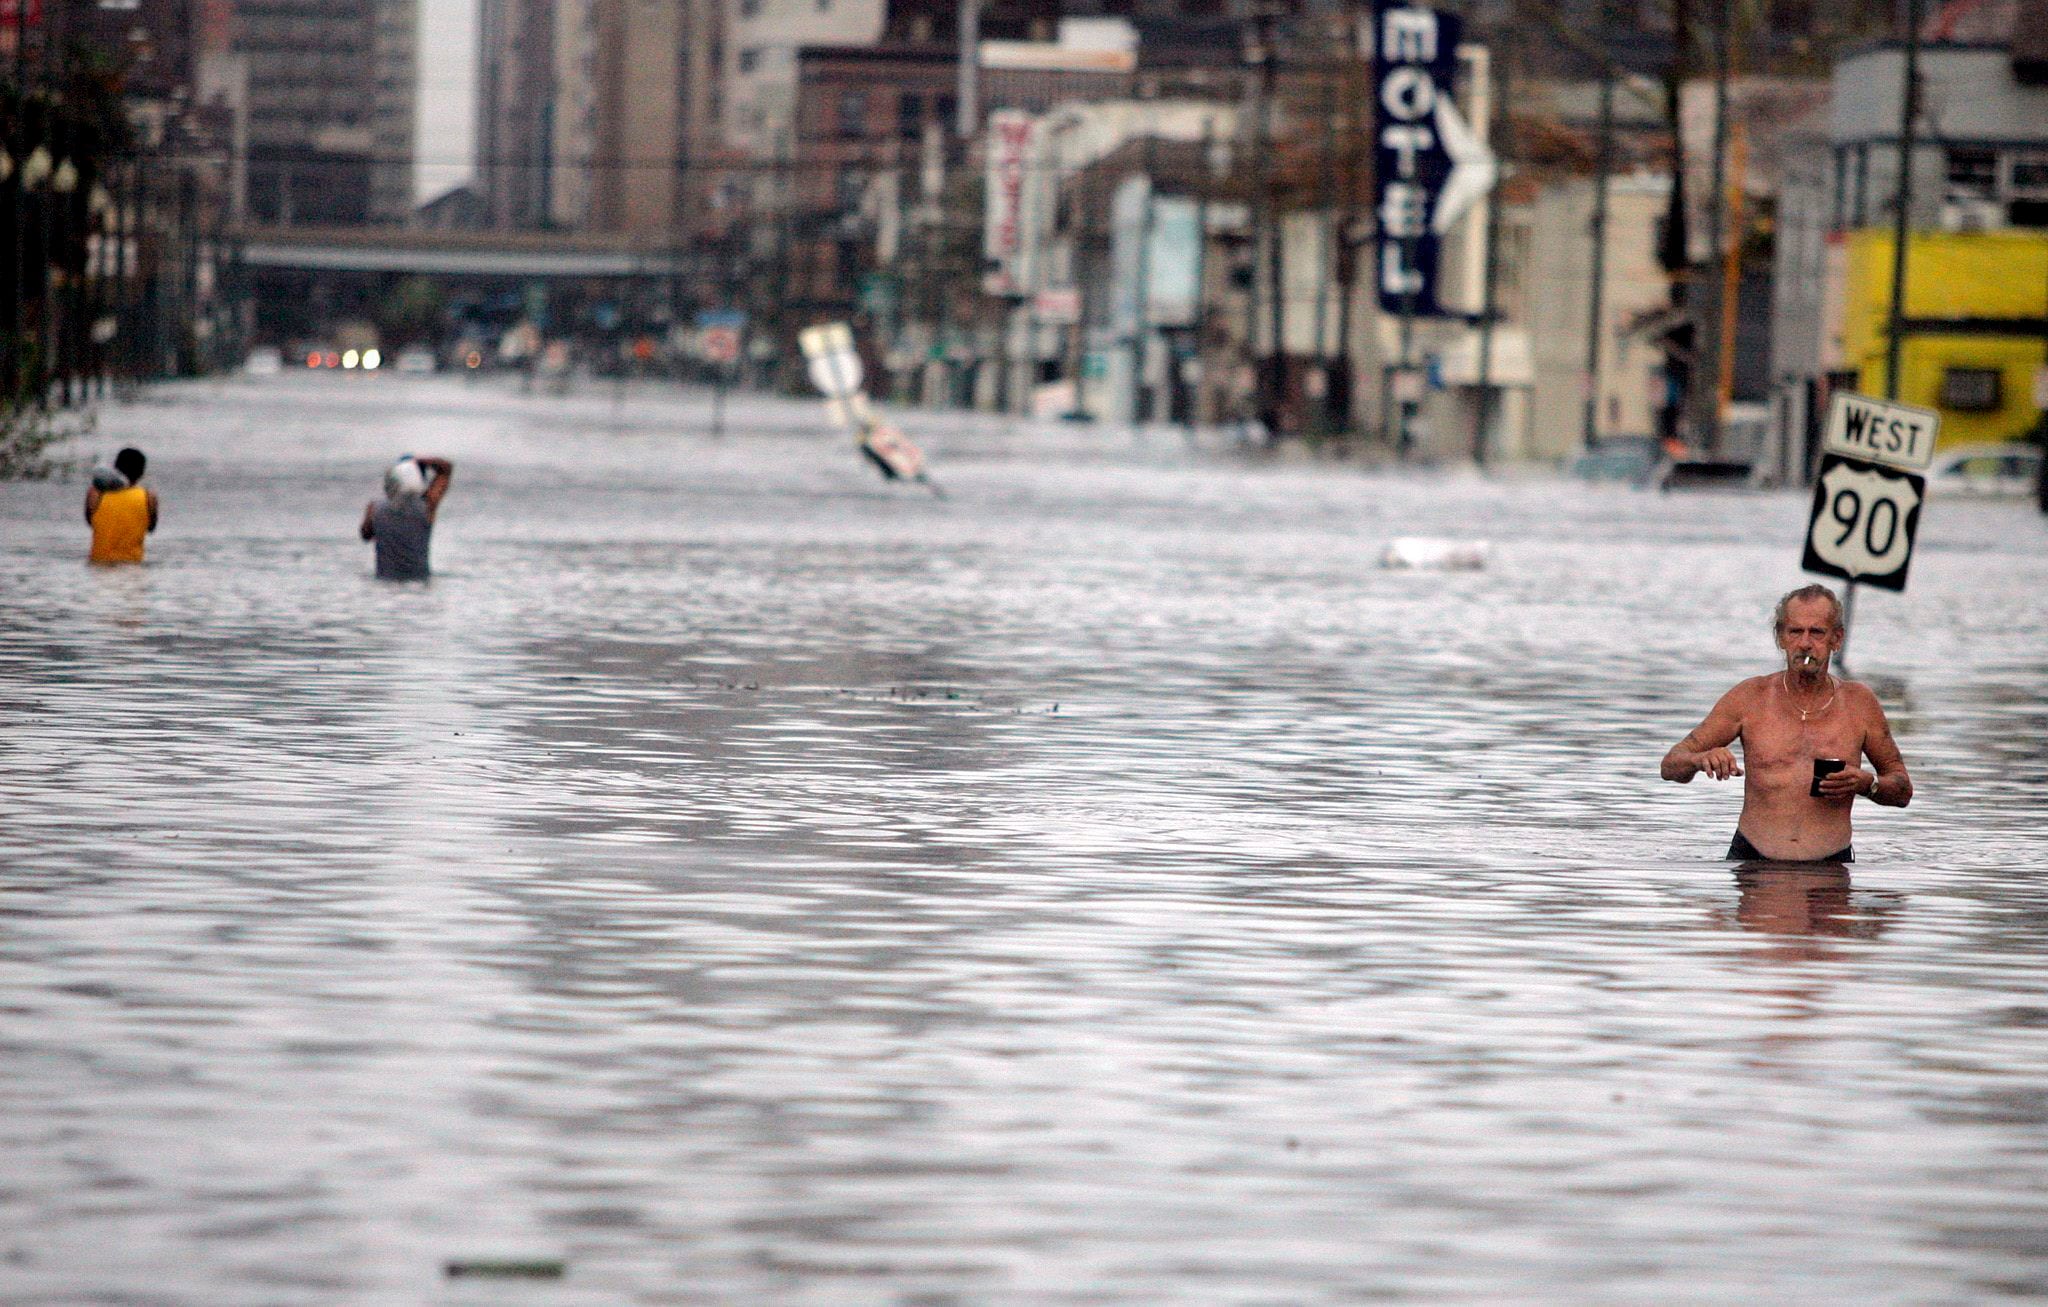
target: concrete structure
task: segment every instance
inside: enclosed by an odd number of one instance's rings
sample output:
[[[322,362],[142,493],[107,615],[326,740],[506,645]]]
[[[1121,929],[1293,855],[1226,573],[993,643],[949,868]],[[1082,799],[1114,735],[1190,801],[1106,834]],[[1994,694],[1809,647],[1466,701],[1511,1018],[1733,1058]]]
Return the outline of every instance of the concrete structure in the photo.
[[[1944,412],[1944,442],[2017,436],[2038,420],[2030,368],[2043,363],[2048,320],[2040,301],[2044,276],[2028,270],[2048,221],[2048,60],[2026,53],[2048,23],[2048,2],[2015,0],[1989,9],[2004,27],[1978,28],[1971,43],[1933,41],[1921,51],[1922,114],[1913,157],[1906,315],[1910,333],[1902,348],[1900,399]],[[1847,54],[1834,72],[1827,115],[1808,122],[1782,191],[1776,261],[1773,440],[1758,471],[1763,480],[1800,481],[1807,476],[1830,391],[1843,385],[1882,396],[1887,338],[1874,316],[1889,312],[1891,229],[1899,192],[1899,127],[1904,50],[1884,43]],[[1931,18],[1930,36],[1960,30],[1962,5]]]
[[[674,236],[702,187],[718,107],[723,15],[718,0],[483,0],[479,110],[482,162],[479,179],[495,227],[507,230],[549,228]]]
[[[236,233],[244,263],[251,268],[327,272],[466,277],[561,278],[565,279],[667,277],[684,270],[673,249],[620,236],[576,236],[563,233],[528,233],[292,227],[242,229]]]
[[[258,220],[270,222],[404,222],[413,210],[413,145],[416,92],[416,0],[234,0],[232,49],[246,64],[248,137],[247,208]]]
[[[484,198],[490,225],[500,229],[532,229],[549,225],[554,130],[558,109],[554,97],[555,0],[479,0],[478,134],[478,189]]]
[[[1510,435],[1502,455],[1560,461],[1584,448],[1584,407],[1589,388],[1594,401],[1595,437],[1653,433],[1663,398],[1663,355],[1629,327],[1669,304],[1668,282],[1656,260],[1657,231],[1670,199],[1668,176],[1639,173],[1612,178],[1609,189],[1598,376],[1587,378],[1588,328],[1592,320],[1590,223],[1596,182],[1587,177],[1544,188],[1529,207],[1523,324],[1530,344],[1532,394],[1529,425],[1516,442]]]
[[[2036,379],[2048,366],[2048,224],[2041,227],[1968,232],[1921,232],[1910,235],[1904,314],[1912,331],[1901,348],[1900,399],[1942,411],[1941,446],[2021,439],[2035,428],[2043,411],[2035,393]],[[1844,366],[1861,394],[1885,393],[1893,240],[1888,230],[1866,229],[1848,234],[1844,241],[1842,334]]]
[[[799,52],[803,46],[871,46],[882,40],[888,0],[727,0],[723,111],[719,123],[720,145],[756,160],[789,159],[795,148]]]

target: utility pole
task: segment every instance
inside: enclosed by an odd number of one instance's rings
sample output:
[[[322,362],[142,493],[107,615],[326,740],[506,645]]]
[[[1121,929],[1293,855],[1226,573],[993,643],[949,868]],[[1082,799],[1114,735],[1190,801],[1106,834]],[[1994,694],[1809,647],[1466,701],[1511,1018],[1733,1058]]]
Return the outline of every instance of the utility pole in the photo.
[[[1919,105],[1918,69],[1923,0],[1907,0],[1905,65],[1902,93],[1898,173],[1894,222],[1894,243],[1888,325],[1886,399],[1896,400],[1899,394],[1902,346],[1905,330],[1906,283],[1913,183],[1913,161]]]
[[[978,55],[981,8],[982,0],[960,0],[958,15],[958,58],[956,120],[955,129],[963,150],[979,131],[980,119],[979,102]]]
[[[1906,41],[1901,98],[1898,169],[1893,234],[1892,282],[1889,307],[1885,395],[1888,400],[1898,400],[1903,339],[1905,334],[1906,288],[1914,155],[1919,104],[1918,69],[1923,0],[1906,0]],[[1852,578],[1845,587],[1842,641],[1838,656],[1846,668],[1846,653],[1853,622],[1856,583]]]
[[[1146,399],[1145,375],[1150,343],[1149,301],[1151,272],[1151,249],[1155,219],[1154,204],[1155,138],[1148,129],[1142,145],[1143,199],[1137,236],[1132,332],[1129,344],[1131,376],[1128,402],[1133,427],[1139,426],[1150,416]]]
[[[1606,328],[1605,285],[1609,191],[1615,141],[1614,115],[1615,67],[1611,58],[1602,58],[1601,70],[1597,164],[1590,231],[1591,247],[1591,269],[1583,395],[1582,442],[1590,449],[1597,441],[1602,339]]]
[[[1278,442],[1284,360],[1282,332],[1284,306],[1281,301],[1281,238],[1272,180],[1273,132],[1271,118],[1275,87],[1277,53],[1273,45],[1274,10],[1262,5],[1252,16],[1257,43],[1245,54],[1259,66],[1253,83],[1252,145],[1255,167],[1253,265],[1247,316],[1247,346],[1255,368],[1257,406],[1270,445]],[[1260,354],[1259,285],[1264,280],[1271,326],[1270,356]]]
[[[1713,265],[1705,275],[1695,266],[1691,280],[1695,290],[1706,290],[1691,304],[1694,327],[1694,361],[1690,378],[1689,406],[1692,411],[1692,434],[1710,455],[1720,451],[1719,340],[1721,284],[1725,278],[1726,242],[1726,157],[1729,128],[1728,104],[1732,35],[1731,0],[1715,0],[1714,104],[1715,120],[1708,197],[1708,245]]]
[[[1501,208],[1501,184],[1508,170],[1505,164],[1496,171],[1494,184],[1487,197],[1484,269],[1476,374],[1476,427],[1473,439],[1474,464],[1483,468],[1487,465],[1493,414],[1492,368],[1495,322],[1498,315],[1497,294]],[[1498,157],[1506,142],[1508,76],[1505,45],[1494,45],[1488,63],[1493,83],[1487,140]]]
[[[1358,222],[1357,202],[1360,143],[1358,106],[1363,97],[1350,85],[1356,71],[1357,50],[1346,52],[1345,121],[1340,208],[1335,226],[1336,240],[1337,323],[1335,352],[1337,364],[1329,379],[1331,390],[1330,404],[1338,431],[1348,435],[1351,429],[1353,396],[1353,305],[1357,266],[1357,253],[1354,235]]]
[[[1336,117],[1334,77],[1325,74],[1322,87],[1321,114],[1323,122],[1321,166],[1318,170],[1317,212],[1319,228],[1324,234],[1317,251],[1318,277],[1313,315],[1313,351],[1315,375],[1320,391],[1316,398],[1314,432],[1319,439],[1329,436],[1332,426],[1331,366],[1326,334],[1328,315],[1327,303],[1333,279],[1334,250],[1342,237],[1336,212],[1334,184],[1335,175]]]

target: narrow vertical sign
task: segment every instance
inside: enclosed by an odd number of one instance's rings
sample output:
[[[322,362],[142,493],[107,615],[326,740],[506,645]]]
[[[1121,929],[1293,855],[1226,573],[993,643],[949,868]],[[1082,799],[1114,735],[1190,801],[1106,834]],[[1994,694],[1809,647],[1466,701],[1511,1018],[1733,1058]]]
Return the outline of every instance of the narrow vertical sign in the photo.
[[[1015,295],[1024,293],[1028,285],[1023,266],[1026,254],[1024,235],[1025,205],[1029,159],[1038,120],[1026,112],[1006,109],[993,112],[988,119],[988,163],[985,210],[984,253],[991,265],[983,286],[988,294]]]
[[[1438,102],[1451,102],[1463,21],[1455,15],[1393,0],[1374,0],[1373,43],[1376,107],[1376,211],[1378,235],[1375,273],[1383,311],[1427,316],[1440,313],[1437,272],[1441,231],[1433,221],[1435,207],[1456,162],[1438,126]]]

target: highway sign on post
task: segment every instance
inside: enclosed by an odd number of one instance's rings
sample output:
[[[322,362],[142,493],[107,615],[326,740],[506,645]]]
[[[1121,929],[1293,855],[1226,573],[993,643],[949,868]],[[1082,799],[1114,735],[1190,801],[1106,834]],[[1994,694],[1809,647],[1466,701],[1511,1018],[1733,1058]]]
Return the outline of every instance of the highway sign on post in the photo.
[[[1861,583],[1903,592],[1927,487],[1923,473],[1933,454],[1940,416],[1932,411],[1847,393],[1838,393],[1831,404],[1802,558],[1803,570],[1839,577],[1854,585]]]
[[[747,316],[742,310],[702,310],[695,315],[695,324],[698,333],[697,346],[699,356],[706,362],[727,368],[739,360]]]

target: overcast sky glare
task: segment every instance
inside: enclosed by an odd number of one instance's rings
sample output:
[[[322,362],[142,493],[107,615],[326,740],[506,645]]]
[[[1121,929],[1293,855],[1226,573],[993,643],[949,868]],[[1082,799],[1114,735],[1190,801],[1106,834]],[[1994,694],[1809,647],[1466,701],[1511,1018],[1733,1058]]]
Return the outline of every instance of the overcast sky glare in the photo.
[[[478,0],[420,0],[418,39],[418,94],[414,143],[414,204],[425,204],[470,181],[475,177]]]

